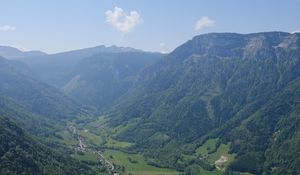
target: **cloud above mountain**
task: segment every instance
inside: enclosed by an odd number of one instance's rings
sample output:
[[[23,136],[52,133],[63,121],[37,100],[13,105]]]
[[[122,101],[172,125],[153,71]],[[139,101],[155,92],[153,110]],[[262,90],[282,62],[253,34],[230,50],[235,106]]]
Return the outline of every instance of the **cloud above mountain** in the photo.
[[[4,26],[0,26],[0,31],[6,31],[4,32],[9,31],[15,31],[16,29],[16,27],[14,26],[6,25],[2,25]]]
[[[107,10],[105,13],[106,17],[106,21],[119,31],[123,33],[128,33],[132,31],[137,25],[143,21],[140,14],[136,11],[130,11],[130,13],[128,15],[122,8],[116,7],[115,6],[114,10]]]
[[[209,27],[213,27],[215,25],[215,21],[205,16],[201,18],[196,22],[194,29],[197,31],[199,31]]]

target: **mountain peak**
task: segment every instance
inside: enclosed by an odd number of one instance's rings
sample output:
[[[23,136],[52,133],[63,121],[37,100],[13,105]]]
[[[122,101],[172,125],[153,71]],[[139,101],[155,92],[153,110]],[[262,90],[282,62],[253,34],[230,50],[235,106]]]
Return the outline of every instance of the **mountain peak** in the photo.
[[[141,50],[130,47],[124,47],[113,45],[109,46],[101,45],[99,46],[93,47],[99,50],[99,52],[112,52],[116,53],[123,52],[144,52]]]
[[[200,35],[194,37],[173,51],[170,55],[180,58],[186,58],[192,54],[203,55],[212,55],[222,57],[237,57],[244,58],[244,56],[251,52],[251,56],[255,52],[262,49],[270,49],[275,48],[279,46],[287,46],[287,45],[291,48],[290,46],[298,47],[300,42],[298,34],[292,34],[285,32],[276,32],[266,32],[245,34],[231,33],[212,33]]]

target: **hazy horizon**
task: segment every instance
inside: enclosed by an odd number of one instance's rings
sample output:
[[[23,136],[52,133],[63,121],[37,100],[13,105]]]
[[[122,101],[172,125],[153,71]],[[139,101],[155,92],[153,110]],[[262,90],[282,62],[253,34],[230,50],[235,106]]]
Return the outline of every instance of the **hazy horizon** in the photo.
[[[275,2],[269,0],[265,1],[247,1],[239,2],[232,0],[226,2],[226,4],[215,1],[209,1],[203,0],[199,1],[193,0],[188,3],[181,1],[150,1],[141,1],[137,2],[131,1],[109,0],[92,0],[88,2],[78,1],[60,1],[56,0],[39,2],[34,0],[23,1],[17,0],[5,0],[0,2],[0,7],[2,15],[0,17],[0,45],[11,46],[25,51],[34,50],[39,50],[50,54],[85,48],[93,47],[101,45],[110,46],[114,45],[122,47],[131,47],[147,51],[161,52],[166,53],[171,51],[182,43],[196,35],[214,32],[221,33],[225,32],[246,33],[250,33],[274,31],[292,32],[300,30],[300,24],[296,22],[300,15],[299,9],[300,1],[294,0]]]
[[[178,47],[185,43],[182,43],[180,44],[171,50],[168,50],[168,52],[163,52],[159,50],[156,51],[146,50],[134,47],[127,46],[111,45],[106,45],[102,44],[91,46],[86,46],[82,48],[75,48],[68,50],[64,50],[56,52],[51,53],[41,50],[36,49],[28,50],[24,50],[23,48],[19,48],[14,46],[8,45],[0,45],[1,48],[1,46],[6,47],[10,47],[15,48],[23,52],[40,51],[47,54],[51,55],[52,54],[57,54],[61,53],[74,51],[84,49],[99,47],[103,46],[107,48],[111,47],[126,48],[130,48],[135,49],[146,52],[151,52],[164,53],[166,54],[171,52]],[[291,32],[285,31],[264,31],[260,32],[256,32],[259,33],[276,32],[281,32],[293,34],[296,33],[300,33],[300,31],[295,31]],[[219,33],[233,33],[235,32],[213,32],[209,33],[204,33],[206,34]],[[237,34],[256,34],[251,32],[252,33],[235,33]],[[187,41],[192,39],[194,37],[199,35],[196,35],[189,39],[187,39]],[[198,34],[201,35],[205,35],[203,34]]]

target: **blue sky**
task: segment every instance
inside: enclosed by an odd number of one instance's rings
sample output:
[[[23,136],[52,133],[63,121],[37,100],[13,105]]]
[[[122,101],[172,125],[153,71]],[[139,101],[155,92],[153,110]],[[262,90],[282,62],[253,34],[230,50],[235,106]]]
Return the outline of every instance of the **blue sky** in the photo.
[[[291,32],[300,30],[300,0],[183,0],[0,0],[0,45],[7,45],[17,47],[26,50],[41,50],[50,53],[58,52],[100,45],[108,45],[127,46],[150,51],[170,51],[184,42],[196,35],[212,32],[227,32],[248,33],[266,31],[282,31]]]

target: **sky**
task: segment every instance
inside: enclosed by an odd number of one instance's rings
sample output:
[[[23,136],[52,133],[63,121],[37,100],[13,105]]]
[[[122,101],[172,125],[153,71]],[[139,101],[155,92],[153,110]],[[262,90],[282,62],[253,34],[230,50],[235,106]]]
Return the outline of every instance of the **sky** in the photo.
[[[0,45],[6,45],[16,47],[22,50],[40,50],[49,53],[54,53],[77,49],[103,45],[109,46],[114,45],[126,47],[132,47],[148,51],[169,52],[193,37],[201,34],[213,32],[224,32],[249,33],[271,31],[280,31],[291,32],[300,31],[300,0],[0,0]]]

